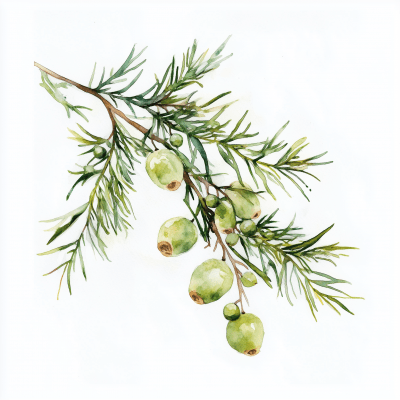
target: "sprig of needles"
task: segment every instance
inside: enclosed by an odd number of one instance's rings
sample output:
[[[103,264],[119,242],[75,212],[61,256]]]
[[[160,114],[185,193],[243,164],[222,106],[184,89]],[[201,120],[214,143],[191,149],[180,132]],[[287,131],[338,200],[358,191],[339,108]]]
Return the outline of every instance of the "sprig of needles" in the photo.
[[[316,300],[327,304],[339,313],[338,307],[352,313],[339,299],[356,299],[332,285],[348,282],[311,269],[310,263],[325,261],[335,264],[333,259],[346,255],[339,252],[356,248],[334,244],[327,246],[314,246],[334,225],[309,240],[300,241],[304,236],[294,224],[294,218],[286,228],[279,228],[274,218],[278,210],[261,218],[257,224],[257,233],[251,237],[243,236],[236,226],[244,254],[224,243],[215,225],[213,211],[206,204],[202,193],[214,190],[225,197],[226,186],[216,186],[212,177],[219,174],[212,171],[205,145],[216,144],[221,157],[235,172],[239,181],[243,184],[239,160],[245,163],[257,187],[261,184],[267,193],[276,199],[268,183],[273,182],[287,193],[281,178],[288,179],[309,200],[303,189],[309,187],[299,175],[303,174],[319,179],[305,169],[332,162],[317,162],[326,152],[310,157],[300,158],[300,154],[307,145],[305,137],[291,145],[278,139],[288,122],[270,139],[256,142],[247,142],[260,133],[248,133],[252,123],[240,128],[248,112],[244,114],[228,134],[224,131],[231,121],[219,122],[220,117],[233,102],[215,106],[214,104],[232,92],[221,93],[205,103],[193,99],[195,92],[182,95],[180,91],[192,85],[203,86],[200,80],[209,72],[216,69],[226,58],[221,55],[229,38],[207,59],[208,50],[196,57],[197,41],[183,55],[181,65],[177,64],[174,56],[160,80],[155,74],[155,83],[142,93],[127,95],[142,74],[142,70],[122,89],[114,88],[116,84],[128,80],[127,75],[141,66],[145,61],[138,61],[145,48],[136,55],[134,47],[122,65],[106,79],[104,69],[96,87],[92,88],[96,70],[96,63],[87,87],[63,77],[36,63],[41,72],[42,86],[60,103],[65,107],[69,117],[72,110],[88,121],[79,109],[87,107],[70,105],[60,90],[74,86],[100,99],[106,108],[112,124],[110,135],[107,139],[95,136],[78,123],[79,132],[69,129],[73,139],[87,150],[80,155],[92,155],[91,159],[77,171],[68,171],[79,176],[67,196],[67,201],[76,187],[94,181],[88,202],[60,217],[43,222],[56,222],[49,245],[85,215],[84,225],[76,240],[40,254],[47,255],[66,250],[67,260],[46,275],[63,268],[60,285],[66,272],[69,291],[71,293],[71,270],[75,271],[76,260],[79,256],[83,276],[87,279],[82,250],[87,241],[102,258],[108,260],[104,235],[126,233],[131,226],[128,220],[133,211],[128,195],[133,189],[134,164],[156,149],[156,142],[174,152],[181,160],[184,166],[185,194],[183,199],[191,214],[207,247],[211,245],[212,233],[216,238],[215,251],[219,244],[223,252],[222,258],[230,260],[236,276],[241,306],[243,312],[243,297],[247,300],[241,280],[241,267],[252,270],[271,288],[272,283],[269,273],[273,271],[278,289],[278,296],[284,293],[289,303],[293,305],[289,287],[296,298],[292,280],[297,279],[299,293],[303,292],[315,319]],[[186,138],[190,152],[189,157],[168,143],[168,138],[174,132],[182,133]],[[152,123],[148,130],[136,122],[138,109],[147,112]],[[131,135],[124,125],[124,121],[135,128],[144,136],[138,138]],[[266,162],[267,157],[283,152],[275,163]],[[120,109],[120,105],[127,106],[132,115],[131,119]],[[98,147],[106,149],[100,159],[94,155]],[[251,257],[258,257],[261,264],[260,269],[251,261]],[[51,82],[49,75],[62,81],[58,83]]]

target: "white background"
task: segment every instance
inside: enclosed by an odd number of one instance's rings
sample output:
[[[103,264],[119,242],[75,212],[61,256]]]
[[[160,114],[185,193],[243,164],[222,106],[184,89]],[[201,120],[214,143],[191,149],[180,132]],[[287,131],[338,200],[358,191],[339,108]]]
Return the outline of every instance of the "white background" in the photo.
[[[1,143],[0,362],[0,398],[5,400],[32,399],[269,399],[399,399],[399,261],[398,162],[400,87],[399,2],[319,2],[287,3],[168,3],[97,3],[73,2],[42,5],[3,3],[0,10]],[[298,296],[293,307],[261,283],[248,291],[251,311],[262,319],[266,332],[261,354],[250,359],[237,353],[226,343],[222,306],[237,299],[236,287],[220,301],[201,308],[191,301],[186,291],[193,268],[215,255],[199,241],[191,252],[173,260],[162,257],[155,247],[158,228],[169,217],[189,215],[182,201],[183,188],[173,193],[164,192],[150,182],[142,166],[138,165],[132,202],[137,215],[128,238],[112,237],[107,242],[112,263],[103,262],[86,247],[88,282],[78,270],[72,277],[73,296],[69,295],[64,281],[60,301],[55,300],[60,274],[41,277],[63,261],[59,254],[40,258],[34,254],[45,250],[49,234],[38,221],[59,216],[82,204],[90,188],[78,188],[67,204],[65,196],[74,179],[66,170],[74,168],[79,148],[67,138],[81,118],[68,119],[64,110],[39,86],[40,76],[34,61],[76,81],[87,84],[95,61],[99,67],[118,67],[136,42],[139,49],[147,45],[145,69],[136,90],[152,85],[155,73],[161,75],[175,53],[178,59],[196,37],[201,51],[216,48],[232,33],[225,54],[235,54],[203,80],[205,87],[199,94],[205,99],[232,89],[231,99],[239,99],[226,115],[237,120],[247,108],[253,131],[265,138],[274,134],[287,120],[291,122],[282,137],[290,142],[306,135],[311,143],[303,152],[310,156],[328,150],[326,158],[335,163],[313,169],[322,182],[310,181],[310,204],[287,182],[292,199],[276,188],[277,203],[266,196],[262,210],[268,214],[278,207],[281,224],[287,224],[296,212],[298,224],[307,235],[314,235],[335,222],[335,226],[323,240],[325,244],[337,242],[361,248],[339,262],[337,268],[320,264],[319,269],[353,283],[342,288],[365,299],[345,302],[356,315],[338,315],[326,306],[319,306],[318,323],[313,320],[304,297]],[[66,92],[71,103],[92,106],[90,129],[94,134],[108,136],[111,123],[98,101],[72,88]],[[229,171],[216,153],[209,149],[217,171]],[[217,180],[228,184],[232,177]]]

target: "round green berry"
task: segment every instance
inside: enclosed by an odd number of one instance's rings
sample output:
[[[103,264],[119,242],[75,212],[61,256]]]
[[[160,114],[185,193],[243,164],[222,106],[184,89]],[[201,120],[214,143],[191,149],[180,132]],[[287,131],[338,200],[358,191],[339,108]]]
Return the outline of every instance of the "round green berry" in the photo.
[[[221,232],[225,234],[233,233],[233,231],[236,225],[236,218],[233,206],[227,198],[223,198],[220,202],[215,211],[215,222],[217,229]]]
[[[240,229],[241,231],[244,235],[249,237],[254,235],[256,233],[257,229],[256,224],[251,220],[244,220],[240,225]]]
[[[159,187],[165,190],[174,191],[180,187],[183,179],[183,173],[184,171],[182,162],[174,152],[167,149],[161,149],[149,154],[146,160],[146,171],[153,182]]]
[[[210,194],[206,196],[205,200],[208,207],[213,208],[217,207],[219,203],[219,198],[215,195]]]
[[[218,300],[231,289],[234,277],[232,271],[225,262],[217,259],[209,259],[204,262],[194,270],[190,281],[189,290],[189,294],[193,301],[198,304],[207,304]]]
[[[258,354],[262,345],[264,334],[264,330],[263,325],[260,319],[254,315],[249,313],[241,315],[237,320],[231,321],[227,323],[226,337],[228,342],[231,347],[240,353],[250,356],[254,356]]]
[[[89,165],[85,166],[84,167],[84,172],[85,174],[89,173],[93,173],[95,170],[93,166]]]
[[[99,146],[95,146],[93,150],[93,153],[94,157],[99,159],[104,158],[107,152],[106,151],[103,147]]]
[[[243,286],[247,287],[251,287],[258,283],[255,275],[253,272],[249,271],[243,274],[241,278],[240,278],[243,285]]]
[[[173,147],[178,147],[182,146],[183,142],[183,137],[179,134],[173,134],[172,136],[171,134],[170,141],[171,145],[175,146]]]
[[[161,226],[158,236],[157,247],[161,254],[167,257],[175,257],[190,250],[197,241],[198,235],[196,226],[189,220],[183,217],[176,217],[168,220]]]
[[[237,181],[231,184],[229,189],[225,190],[227,195],[231,201],[234,207],[235,212],[238,217],[242,219],[252,219],[259,218],[261,214],[261,210],[259,200],[256,194],[252,190],[251,186],[245,183],[244,182],[244,186]]]
[[[232,233],[228,234],[225,240],[228,245],[231,246],[235,246],[237,243],[239,239],[239,235],[235,233]]]
[[[235,304],[233,303],[229,303],[224,307],[223,312],[223,314],[226,319],[230,321],[232,321],[238,319],[240,316],[241,315],[239,307]]]

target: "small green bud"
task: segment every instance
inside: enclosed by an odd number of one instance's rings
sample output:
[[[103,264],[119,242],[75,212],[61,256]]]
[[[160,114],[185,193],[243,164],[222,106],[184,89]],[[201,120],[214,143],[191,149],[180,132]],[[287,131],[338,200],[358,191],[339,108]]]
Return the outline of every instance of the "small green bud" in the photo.
[[[253,240],[255,240],[255,244],[259,245],[263,243],[263,240],[260,238],[258,237]]]
[[[231,246],[235,246],[237,243],[239,239],[239,235],[235,233],[232,233],[228,234],[225,240],[228,245]]]
[[[259,232],[261,233],[261,234],[265,239],[270,240],[274,237],[274,233],[271,231],[267,229],[264,231]]]
[[[254,235],[256,233],[257,229],[256,224],[251,220],[244,220],[240,225],[240,229],[241,231],[244,235],[249,237]]]
[[[236,304],[232,303],[228,303],[224,308],[223,310],[223,314],[226,319],[230,321],[231,321],[235,320],[239,318],[241,313],[239,308]]]
[[[93,150],[93,153],[94,157],[99,159],[104,158],[107,152],[103,147],[99,146],[95,146]]]
[[[243,285],[243,286],[247,287],[251,287],[258,283],[255,275],[253,272],[249,271],[243,274],[241,278],[240,278]]]
[[[173,134],[172,136],[171,134],[170,141],[171,145],[175,146],[173,147],[178,147],[182,146],[183,142],[183,139],[181,135],[179,134]]]
[[[84,172],[85,174],[89,173],[93,173],[95,170],[93,166],[89,165],[85,166],[84,167]]]
[[[213,208],[217,207],[219,203],[219,198],[217,196],[210,194],[206,196],[205,200],[208,207]]]

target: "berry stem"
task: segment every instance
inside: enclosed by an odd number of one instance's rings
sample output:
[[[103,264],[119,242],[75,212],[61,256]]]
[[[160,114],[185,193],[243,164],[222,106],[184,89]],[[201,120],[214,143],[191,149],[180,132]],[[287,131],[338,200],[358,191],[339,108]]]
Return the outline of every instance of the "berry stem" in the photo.
[[[185,171],[183,176],[185,183],[193,189],[198,197],[201,204],[206,213],[208,223],[223,251],[222,260],[226,260],[227,255],[234,269],[237,282],[242,313],[244,314],[242,297],[244,297],[249,305],[247,297],[244,291],[240,276],[242,275],[241,271],[237,268],[237,264],[248,267],[234,259],[225,245],[214,222],[214,214],[212,210],[208,208],[203,197],[190,178],[189,174]],[[117,121],[116,123],[115,115],[119,116],[129,124],[144,134],[148,133],[148,129],[130,119],[121,111],[114,106],[93,89],[80,84],[62,76],[35,62],[34,66],[38,67],[42,71],[55,78],[68,83],[87,93],[91,94],[101,100],[109,115],[112,125],[112,131],[108,139],[112,138],[116,131]],[[97,181],[95,186],[90,195],[90,203],[89,207],[88,218],[80,236],[80,239],[89,223],[96,191],[105,172],[110,162],[115,146],[114,140],[105,165]],[[216,185],[207,181],[201,177],[192,173],[193,178],[205,185],[208,191],[209,186],[213,186],[218,192],[227,197],[226,193]],[[151,133],[149,137],[155,147],[154,142],[158,142],[169,148],[169,144],[161,138]],[[60,288],[64,274],[63,274],[60,283]]]
[[[208,210],[208,222],[213,232],[216,236],[217,240],[216,247],[219,243],[223,251],[222,261],[225,261],[227,255],[232,265],[235,273],[239,294],[239,299],[241,306],[241,310],[244,314],[242,295],[246,300],[247,304],[249,305],[249,302],[240,279],[242,272],[238,269],[237,264],[247,267],[242,263],[234,259],[230,253],[227,247],[223,241],[213,219],[213,212],[207,206],[202,195],[201,194],[190,178],[189,174],[185,170],[184,177],[185,183],[191,187],[195,192],[198,197],[201,204],[206,211]],[[200,182],[204,183],[203,181],[199,179]]]

